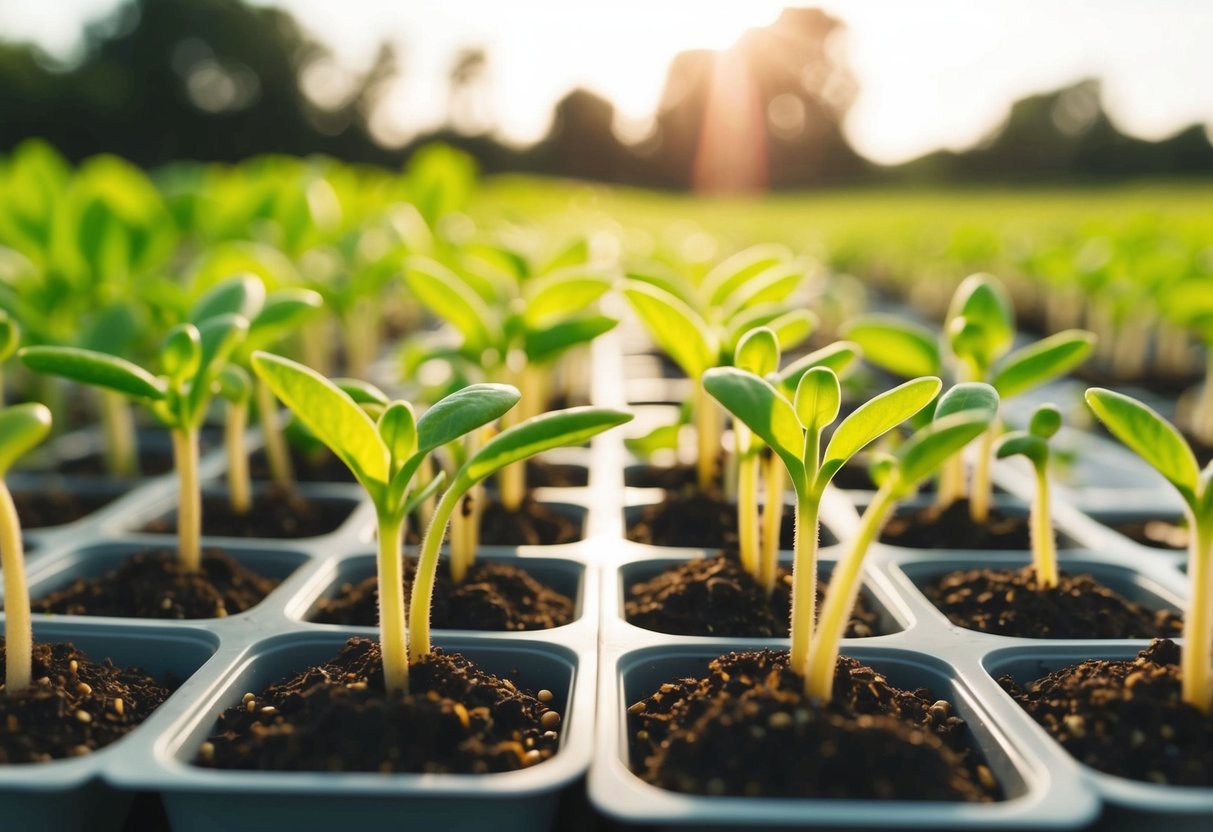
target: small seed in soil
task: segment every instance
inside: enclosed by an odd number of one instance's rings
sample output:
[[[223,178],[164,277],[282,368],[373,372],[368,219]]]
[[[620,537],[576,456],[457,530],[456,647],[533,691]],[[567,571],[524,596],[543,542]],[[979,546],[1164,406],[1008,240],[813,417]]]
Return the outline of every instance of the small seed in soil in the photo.
[[[553,693],[549,690],[543,689],[537,692],[537,699],[545,704],[552,701],[554,697]]]
[[[560,714],[555,711],[547,711],[542,716],[540,720],[541,726],[545,729],[554,729],[560,724],[561,720]]]

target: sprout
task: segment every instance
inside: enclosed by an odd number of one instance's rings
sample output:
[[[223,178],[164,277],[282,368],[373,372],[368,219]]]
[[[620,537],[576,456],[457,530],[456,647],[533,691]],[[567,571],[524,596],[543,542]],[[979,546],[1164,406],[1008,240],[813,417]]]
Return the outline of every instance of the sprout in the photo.
[[[187,322],[172,329],[160,349],[160,377],[128,361],[105,353],[70,347],[37,346],[25,348],[18,354],[27,366],[38,372],[61,376],[141,401],[171,432],[175,468],[179,477],[178,554],[182,566],[189,571],[201,570],[201,493],[198,472],[198,435],[220,377],[231,355],[248,333],[248,321],[243,316],[225,313],[201,321],[196,325]]]
[[[766,379],[742,368],[714,368],[704,373],[703,386],[733,416],[767,444],[783,463],[796,494],[791,636],[791,667],[802,675],[806,671],[815,620],[816,568],[819,510],[824,490],[836,472],[861,449],[928,405],[940,391],[941,380],[929,377],[912,380],[867,402],[840,423],[823,453],[820,448],[822,431],[837,419],[842,396],[836,372],[825,366],[815,366],[802,373],[792,399]],[[780,494],[767,493],[768,501],[781,498]]]
[[[1092,387],[1086,391],[1087,404],[1112,434],[1154,468],[1177,490],[1184,504],[1190,530],[1188,569],[1190,587],[1188,607],[1184,617],[1181,675],[1183,700],[1207,714],[1213,714],[1213,550],[1213,463],[1200,470],[1192,449],[1174,427],[1153,410],[1135,399],[1110,390]]]
[[[1055,536],[1051,517],[1048,472],[1050,452],[1048,442],[1061,427],[1061,412],[1054,404],[1044,404],[1037,408],[1032,417],[1027,431],[1014,431],[1001,437],[995,447],[995,454],[1000,460],[1017,454],[1025,457],[1033,464],[1036,480],[1036,489],[1030,512],[1031,535],[1034,571],[1038,585],[1047,588],[1056,588],[1059,581]]]
[[[13,463],[43,440],[51,430],[52,418],[49,409],[39,403],[17,405],[0,410],[0,568],[4,572],[6,673],[5,692],[10,696],[29,687],[32,667],[32,629],[29,597],[25,577],[23,544],[19,520],[11,494],[4,479]]]
[[[1063,331],[1013,351],[1014,312],[1002,284],[989,274],[974,274],[965,279],[954,293],[940,338],[924,326],[889,316],[875,315],[860,318],[843,329],[846,336],[859,344],[867,361],[900,376],[949,375],[957,382],[976,381],[991,383],[1003,401],[1018,396],[1071,371],[1087,358],[1096,342],[1093,334],[1082,330]],[[997,419],[982,441],[970,490],[970,511],[973,521],[983,525],[988,518],[992,491],[990,471],[993,444],[999,430]],[[965,489],[963,460],[958,454],[941,473],[937,504],[944,509],[963,496]]]
[[[998,413],[998,395],[992,387],[983,383],[962,383],[952,388],[939,399],[932,422],[914,433],[898,450],[895,456],[884,458],[874,466],[879,488],[864,512],[859,528],[849,544],[846,554],[835,569],[823,603],[818,629],[811,646],[805,676],[806,694],[827,703],[832,697],[834,674],[842,638],[858,595],[862,567],[867,552],[898,501],[912,495],[921,480],[927,477],[989,427]]]
[[[0,308],[0,407],[4,406],[5,400],[3,365],[10,359],[20,346],[21,338],[21,329],[17,322],[4,310]]]
[[[406,624],[401,540],[408,513],[442,484],[440,476],[423,489],[412,489],[412,479],[431,452],[501,417],[519,401],[518,389],[500,384],[476,384],[449,395],[416,418],[412,406],[404,401],[388,401],[375,422],[351,395],[311,369],[279,356],[257,351],[251,358],[255,372],[309,429],[347,465],[375,506],[378,530],[378,575],[381,640],[386,686],[389,691],[407,691],[410,635]],[[533,418],[497,435],[466,461],[453,476],[434,513],[424,539],[409,611],[412,653],[419,658],[430,653],[429,634],[430,605],[440,545],[451,515],[470,488],[503,466],[551,448],[579,443],[632,417],[627,414],[592,408],[576,408]]]

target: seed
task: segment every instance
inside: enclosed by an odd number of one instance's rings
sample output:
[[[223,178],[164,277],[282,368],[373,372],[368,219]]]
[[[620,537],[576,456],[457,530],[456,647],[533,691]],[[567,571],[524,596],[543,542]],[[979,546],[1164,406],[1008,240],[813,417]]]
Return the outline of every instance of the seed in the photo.
[[[979,780],[984,788],[992,791],[996,786],[996,782],[990,769],[984,765],[979,765],[976,770]]]
[[[1082,716],[1074,714],[1064,716],[1063,721],[1068,732],[1076,738],[1081,738],[1085,736],[1085,722]]]
[[[76,674],[78,670],[78,661],[74,659],[69,662],[69,669],[72,674]]]
[[[162,610],[170,610],[173,606],[173,602],[171,598],[165,597],[161,602],[160,606]]]
[[[77,692],[84,696],[87,696],[91,694],[93,690],[91,686],[84,682],[80,682],[77,686]]]
[[[465,730],[469,728],[470,724],[469,715],[465,706],[460,703],[455,703],[453,707],[453,711],[461,723],[462,726]]]
[[[272,706],[266,706],[261,709],[261,714],[265,716],[273,716],[278,712],[276,707]]]
[[[540,720],[541,726],[546,729],[554,729],[561,723],[561,716],[555,711],[547,711],[542,716]]]
[[[642,700],[631,705],[628,709],[628,713],[635,715],[645,712],[646,708],[646,703]]]
[[[199,757],[204,761],[209,761],[213,759],[215,750],[214,744],[208,741],[203,743],[199,748]]]
[[[366,682],[361,680],[359,681],[352,682],[347,685],[348,690],[359,691],[366,691],[368,686]]]
[[[82,744],[75,746],[72,750],[72,756],[84,756],[92,752],[91,750],[87,745]]]
[[[246,692],[242,698],[242,702],[246,704],[250,701],[255,699],[255,694],[250,692]]]
[[[86,724],[90,723],[92,719],[91,715],[86,711],[82,710],[77,710],[75,713],[75,718],[80,722]]]
[[[554,697],[553,693],[549,690],[543,689],[537,692],[537,698],[540,702],[545,703],[551,702]]]
[[[543,759],[540,751],[533,749],[525,753],[523,760],[523,764],[526,766],[530,766],[538,763]]]
[[[245,704],[246,704],[246,711],[249,713],[253,713],[256,709],[256,702],[253,700],[247,700]]]
[[[125,707],[124,700],[120,697],[114,699],[112,704],[114,709],[119,716],[124,715]]]
[[[228,613],[225,607],[220,605],[215,608],[214,617],[219,618],[223,618],[228,616]]]
[[[641,741],[645,741],[649,739],[649,734],[646,730],[641,730],[636,733],[636,738]]]
[[[790,714],[781,711],[773,714],[768,718],[768,726],[773,729],[783,729],[791,726],[792,722],[792,718]]]

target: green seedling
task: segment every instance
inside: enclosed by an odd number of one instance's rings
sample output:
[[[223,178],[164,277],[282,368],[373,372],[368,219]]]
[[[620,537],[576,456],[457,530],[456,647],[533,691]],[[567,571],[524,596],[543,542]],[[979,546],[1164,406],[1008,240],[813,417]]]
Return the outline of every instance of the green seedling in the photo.
[[[775,454],[768,454],[764,465],[763,454],[766,443],[738,419],[733,426],[735,451],[738,467],[738,506],[739,558],[742,565],[769,594],[774,589],[786,477],[782,460]],[[759,327],[746,334],[738,345],[734,359],[734,366],[766,379],[789,401],[793,400],[800,378],[813,367],[827,367],[841,376],[859,356],[856,345],[838,342],[801,358],[779,371],[780,355],[777,336],[768,327]],[[760,478],[768,496],[760,517],[758,493]]]
[[[473,486],[502,467],[548,449],[577,444],[632,417],[628,414],[593,408],[575,408],[534,417],[501,433],[486,443],[454,473],[434,512],[424,539],[407,618],[403,588],[402,534],[409,512],[443,484],[440,477],[421,489],[412,488],[413,477],[431,452],[498,419],[519,401],[518,389],[500,384],[476,384],[447,396],[417,418],[410,403],[395,400],[383,406],[376,422],[348,392],[309,368],[278,356],[259,351],[252,358],[254,370],[307,427],[347,465],[375,505],[378,529],[378,571],[381,641],[387,690],[407,691],[410,648],[416,660],[430,654],[429,615],[440,545],[452,513]]]
[[[1128,396],[1101,388],[1091,388],[1086,391],[1087,404],[1113,435],[1159,472],[1178,492],[1184,504],[1190,533],[1187,571],[1190,583],[1189,599],[1184,618],[1181,675],[1183,700],[1207,714],[1213,714],[1213,462],[1201,470],[1191,448],[1176,428],[1149,407]]]
[[[175,327],[166,337],[161,348],[159,377],[131,362],[105,353],[70,347],[35,346],[23,349],[18,356],[33,371],[59,376],[126,396],[144,404],[170,431],[179,486],[178,529],[178,556],[183,567],[191,572],[201,570],[201,492],[198,471],[199,446],[197,438],[222,373],[230,357],[248,332],[248,320],[240,315],[222,314],[202,320],[197,326],[189,322]]]
[[[1021,455],[1028,459],[1034,469],[1036,488],[1030,511],[1030,522],[1033,562],[1037,585],[1046,588],[1056,588],[1059,581],[1055,536],[1051,514],[1048,470],[1050,459],[1049,441],[1061,427],[1061,412],[1055,405],[1045,404],[1037,408],[1030,421],[1028,430],[1010,432],[999,438],[994,450],[998,459]]]
[[[43,404],[29,403],[0,409],[0,567],[4,572],[5,620],[4,628],[6,659],[5,693],[9,695],[21,692],[30,685],[32,671],[32,629],[29,594],[26,583],[23,544],[19,518],[5,479],[10,466],[46,438],[51,428],[51,413]]]
[[[697,444],[696,478],[700,489],[707,491],[716,479],[721,416],[701,384],[704,374],[711,368],[731,365],[741,338],[754,327],[767,326],[774,334],[782,350],[798,345],[812,333],[817,319],[809,310],[794,308],[788,299],[806,279],[806,266],[788,258],[786,252],[776,246],[755,246],[721,262],[696,285],[676,274],[631,272],[623,292],[656,345],[674,361],[693,383],[694,396],[691,405]]]
[[[0,407],[4,407],[5,402],[4,377],[3,366],[16,352],[20,346],[21,338],[21,330],[19,324],[5,311],[0,308]]]
[[[835,569],[824,599],[816,633],[811,644],[805,674],[805,694],[826,703],[832,698],[834,676],[842,638],[856,601],[866,554],[898,502],[915,494],[918,484],[988,428],[998,414],[998,395],[992,387],[983,383],[960,383],[940,397],[933,420],[915,433],[891,456],[885,457],[874,466],[879,488],[864,512],[858,530],[848,544],[846,553]]]
[[[816,366],[803,373],[791,398],[770,382],[748,370],[737,368],[714,368],[704,373],[704,389],[740,422],[767,444],[784,465],[796,495],[791,636],[791,667],[803,674],[807,665],[815,621],[817,556],[820,505],[826,486],[841,467],[860,450],[924,408],[938,395],[941,380],[929,377],[912,380],[865,403],[840,423],[822,454],[821,433],[838,418],[842,395],[836,373],[827,366]],[[768,500],[782,500],[782,492],[767,495]]]
[[[1067,330],[1012,351],[1015,332],[1013,308],[1001,283],[988,274],[974,274],[965,279],[954,293],[940,337],[923,326],[896,317],[875,315],[864,317],[843,328],[845,336],[859,344],[867,361],[898,376],[934,375],[950,377],[956,382],[987,382],[997,390],[1001,400],[1011,399],[1070,372],[1089,356],[1096,340],[1091,333],[1080,330]],[[997,420],[982,438],[969,493],[971,519],[982,525],[988,520],[992,493],[990,470],[993,444],[1000,429]],[[966,494],[963,457],[957,455],[942,469],[936,503],[944,509]]]

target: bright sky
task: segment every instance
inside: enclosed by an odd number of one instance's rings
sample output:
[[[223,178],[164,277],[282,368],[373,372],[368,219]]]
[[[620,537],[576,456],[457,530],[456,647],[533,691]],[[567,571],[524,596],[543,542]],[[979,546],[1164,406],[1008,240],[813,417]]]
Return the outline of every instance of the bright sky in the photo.
[[[1103,78],[1109,109],[1123,130],[1158,139],[1194,122],[1213,123],[1213,3],[1200,0],[917,0],[822,0],[816,3],[842,18],[850,28],[845,44],[862,90],[845,128],[859,152],[884,163],[903,161],[939,147],[965,148],[996,127],[1014,99],[1093,75]],[[446,77],[458,48],[475,43],[485,47],[491,76],[487,104],[504,138],[521,144],[545,133],[553,103],[572,87],[583,85],[611,99],[632,134],[656,107],[671,57],[688,48],[727,48],[746,27],[766,24],[777,17],[783,0],[613,0],[598,3],[542,0],[254,0],[287,8],[347,66],[364,66],[383,37],[398,43],[405,76],[376,118],[381,131],[402,136],[440,124],[447,112]],[[0,0],[0,34],[7,38],[33,38],[55,53],[68,52],[77,41],[80,24],[111,9],[119,0]]]

